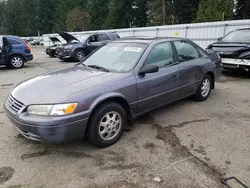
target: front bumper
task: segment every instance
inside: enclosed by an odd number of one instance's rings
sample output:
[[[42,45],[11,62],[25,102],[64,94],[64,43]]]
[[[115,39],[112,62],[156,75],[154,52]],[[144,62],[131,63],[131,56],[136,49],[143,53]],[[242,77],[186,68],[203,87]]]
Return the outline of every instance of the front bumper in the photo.
[[[19,113],[21,112],[15,113],[9,108],[7,102],[4,105],[5,112],[8,117],[12,123],[19,133],[28,139],[41,142],[56,143],[62,143],[77,139],[84,138],[85,132],[87,125],[88,119],[85,114],[81,114],[77,115],[75,114],[70,116],[56,117],[52,117],[32,116],[25,113]]]
[[[46,54],[50,56],[56,56],[56,49],[46,49]]]
[[[70,51],[57,51],[57,57],[62,60],[69,59],[71,58],[70,53]]]
[[[250,60],[238,59],[232,59],[226,58],[222,58],[222,66],[223,68],[238,69],[244,69],[248,68],[249,70],[250,66]]]

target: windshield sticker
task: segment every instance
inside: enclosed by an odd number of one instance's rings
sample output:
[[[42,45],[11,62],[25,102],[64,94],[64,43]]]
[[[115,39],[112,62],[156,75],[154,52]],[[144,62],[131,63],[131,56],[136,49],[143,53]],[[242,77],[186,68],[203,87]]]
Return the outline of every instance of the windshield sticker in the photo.
[[[127,47],[123,50],[125,51],[132,52],[139,52],[143,49],[142,48],[134,47]]]

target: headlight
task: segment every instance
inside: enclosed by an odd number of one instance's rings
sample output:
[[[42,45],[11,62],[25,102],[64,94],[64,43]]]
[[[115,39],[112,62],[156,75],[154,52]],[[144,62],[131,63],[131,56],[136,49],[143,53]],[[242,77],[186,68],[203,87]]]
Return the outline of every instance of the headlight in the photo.
[[[69,49],[73,46],[69,45],[67,46],[65,46],[64,49],[67,50],[71,50]]]
[[[32,105],[28,107],[27,112],[30,114],[38,115],[49,116],[59,116],[68,115],[74,113],[75,110],[77,106],[77,103],[69,103],[71,104],[66,104],[48,105]]]

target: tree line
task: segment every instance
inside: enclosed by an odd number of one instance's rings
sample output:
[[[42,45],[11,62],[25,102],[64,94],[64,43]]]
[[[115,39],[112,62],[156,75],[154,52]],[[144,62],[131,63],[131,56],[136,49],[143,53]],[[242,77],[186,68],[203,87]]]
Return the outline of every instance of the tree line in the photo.
[[[246,19],[250,18],[250,1],[246,0],[160,0],[0,0],[0,34],[9,34],[23,36],[30,36],[40,34],[57,32],[62,31],[82,31],[91,30],[110,29],[151,26],[200,22],[217,21],[235,19]]]

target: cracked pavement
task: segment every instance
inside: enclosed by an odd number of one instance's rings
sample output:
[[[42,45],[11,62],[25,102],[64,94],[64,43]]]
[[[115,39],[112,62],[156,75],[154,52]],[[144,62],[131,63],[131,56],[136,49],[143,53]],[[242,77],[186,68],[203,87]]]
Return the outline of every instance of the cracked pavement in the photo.
[[[219,188],[224,186],[219,181],[223,178],[234,176],[250,187],[250,145],[250,74],[228,73],[221,75],[216,84],[216,88],[207,101],[200,103],[189,99],[181,100],[136,119],[133,129],[126,133],[116,145],[103,149],[95,148],[84,141],[80,140],[69,143],[57,145],[42,144],[27,140],[18,134],[4,114],[2,107],[5,98],[16,84],[34,76],[61,68],[65,68],[74,65],[74,63],[64,63],[55,58],[47,57],[43,48],[33,48],[35,59],[26,65],[24,69],[12,70],[0,67],[0,130],[2,134],[0,138],[0,187],[7,188],[134,188],[142,187],[157,188],[203,188],[208,187]],[[158,183],[154,181],[155,176],[162,180]]]

